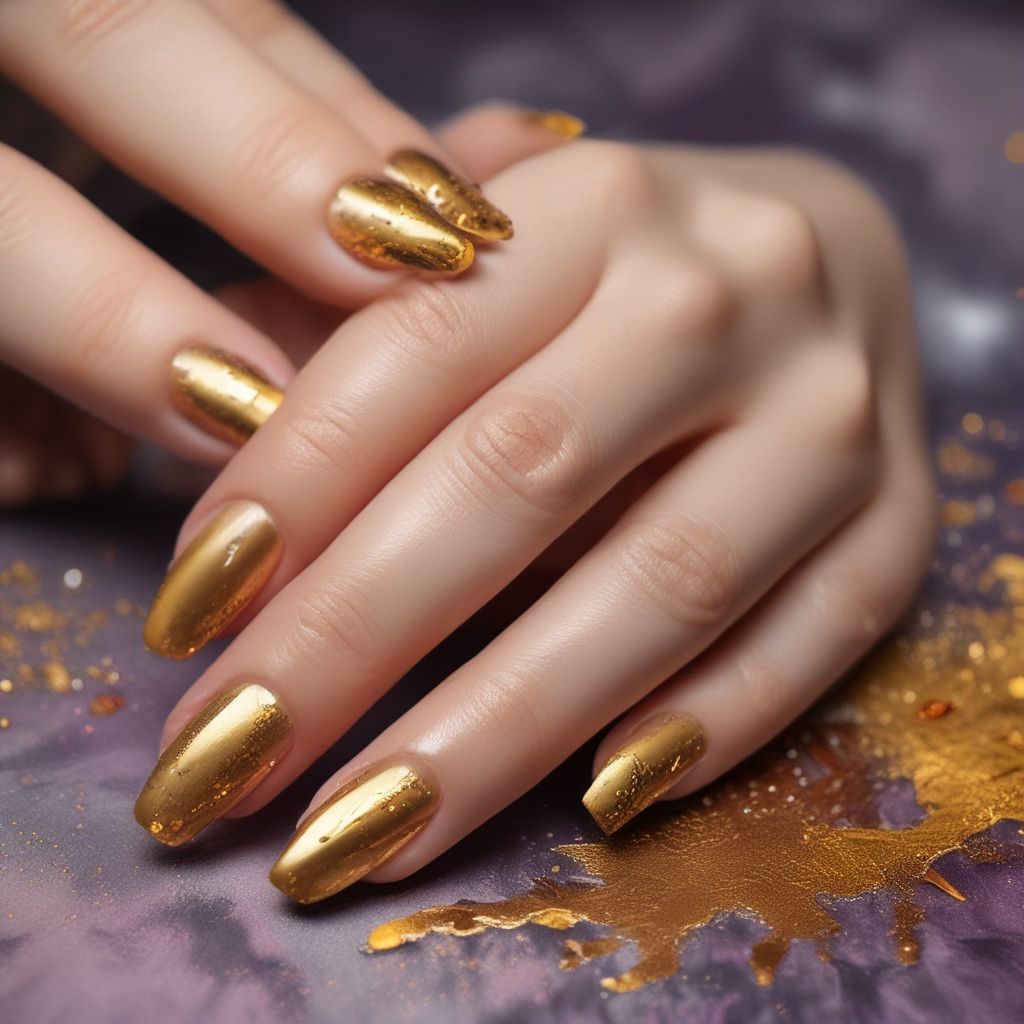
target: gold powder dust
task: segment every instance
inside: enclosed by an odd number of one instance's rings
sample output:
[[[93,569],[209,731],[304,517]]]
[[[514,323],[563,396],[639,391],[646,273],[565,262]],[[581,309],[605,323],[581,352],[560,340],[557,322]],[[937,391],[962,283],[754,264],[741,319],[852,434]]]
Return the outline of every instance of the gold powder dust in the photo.
[[[978,837],[1001,819],[1024,819],[1024,731],[1012,681],[1024,675],[1024,619],[1019,608],[947,608],[932,616],[942,630],[926,636],[897,636],[880,649],[831,697],[776,744],[691,800],[652,808],[616,837],[556,848],[594,877],[591,884],[545,877],[524,894],[494,903],[465,903],[431,908],[382,924],[369,935],[369,951],[392,949],[433,932],[459,936],[531,923],[562,930],[584,920],[602,928],[609,950],[629,943],[637,952],[634,966],[600,982],[607,991],[626,992],[677,973],[686,954],[685,941],[695,930],[726,914],[738,914],[758,920],[770,931],[751,951],[751,968],[760,984],[770,984],[794,940],[811,940],[825,960],[841,927],[828,911],[832,902],[881,891],[892,901],[894,956],[906,965],[918,960],[919,884],[929,882],[954,900],[971,899],[945,879],[933,865],[942,855],[958,849],[968,856],[986,856]],[[923,815],[899,828],[882,825],[877,794],[889,780],[910,780]],[[1024,560],[1004,555],[989,568],[989,577],[1003,581],[1011,599]],[[585,958],[570,946],[562,966],[578,966]],[[968,652],[977,643],[983,656],[975,660]]]
[[[0,692],[7,693],[12,692],[13,688],[13,682],[9,679],[5,678],[0,681]]]
[[[995,462],[990,456],[972,451],[958,440],[948,439],[939,446],[937,455],[938,467],[943,475],[953,478],[976,482],[988,479],[995,473]]]
[[[1018,700],[1024,700],[1024,675],[1018,675],[1010,679],[1007,684],[1008,690],[1011,697]]]
[[[967,413],[962,420],[962,428],[964,432],[970,435],[976,435],[981,433],[984,428],[984,421],[981,416],[975,413]]]
[[[10,724],[10,719],[3,715],[0,719],[0,728],[5,729],[9,728]]]
[[[941,518],[944,525],[951,527],[961,527],[973,524],[977,518],[977,508],[973,501],[958,499],[951,499],[944,503],[941,510]]]
[[[89,713],[95,716],[103,716],[113,714],[122,708],[125,703],[125,698],[118,694],[102,693],[92,698],[89,705]]]
[[[44,664],[41,669],[42,674],[50,690],[57,693],[65,693],[71,691],[71,674],[65,665],[56,659]]]
[[[1004,154],[1006,159],[1012,163],[1020,164],[1024,164],[1024,132],[1014,132],[1007,138],[1004,148]]]
[[[1024,505],[1024,478],[1018,477],[1008,482],[1005,488],[1006,499],[1013,505]]]
[[[33,601],[20,606],[15,610],[14,621],[16,628],[33,632],[55,632],[63,626],[65,619],[58,610],[45,601]]]

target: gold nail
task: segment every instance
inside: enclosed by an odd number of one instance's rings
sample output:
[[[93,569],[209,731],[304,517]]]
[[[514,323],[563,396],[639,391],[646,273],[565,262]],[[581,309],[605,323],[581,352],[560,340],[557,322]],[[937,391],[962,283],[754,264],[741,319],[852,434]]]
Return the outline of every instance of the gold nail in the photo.
[[[282,542],[272,519],[263,507],[254,502],[242,500],[226,505],[188,546],[171,567],[151,606],[144,628],[144,643],[150,651],[171,658],[187,658],[222,631],[254,598],[275,569],[282,553]]]
[[[399,762],[371,768],[344,786],[304,821],[271,870],[270,881],[285,894],[303,904],[315,903],[339,892],[391,857],[423,828],[434,814],[440,802],[440,788],[418,768]]]
[[[687,716],[662,718],[655,726],[644,731],[615,751],[601,770],[584,796],[582,802],[605,834],[611,835],[655,801],[682,778],[704,756],[705,738],[700,723]]]
[[[262,686],[250,682],[212,699],[181,731],[171,744],[165,749],[136,801],[134,815],[139,824],[165,845],[177,846],[192,838],[248,795],[270,772],[291,747],[293,737],[290,719],[272,693]]]
[[[273,414],[283,400],[283,394],[254,369],[235,357],[219,350],[202,346],[193,346],[180,351],[172,360],[170,390],[172,404],[185,416],[207,432],[232,444],[241,445]]]
[[[470,266],[474,257],[474,246],[418,195],[394,182],[369,179],[359,179],[343,184],[330,202],[328,212],[328,226],[333,238],[355,257],[372,266],[387,269],[413,269],[447,275],[459,274]]]
[[[555,110],[539,111],[525,111],[523,117],[529,124],[551,132],[566,140],[572,140],[583,134],[586,130],[586,123],[579,118],[564,111]]]
[[[388,177],[418,193],[451,224],[463,231],[490,241],[507,240],[513,236],[513,226],[508,216],[488,201],[477,185],[455,174],[434,158],[415,150],[401,150],[391,156],[385,168]]]

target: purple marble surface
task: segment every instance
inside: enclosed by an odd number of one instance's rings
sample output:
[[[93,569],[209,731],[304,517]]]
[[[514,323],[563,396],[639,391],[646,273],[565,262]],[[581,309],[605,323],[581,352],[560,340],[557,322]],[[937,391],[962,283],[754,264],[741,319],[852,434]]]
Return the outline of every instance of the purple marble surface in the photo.
[[[757,987],[746,961],[759,925],[737,918],[714,923],[685,946],[686,972],[630,995],[608,996],[596,984],[607,964],[559,971],[560,934],[532,928],[459,940],[439,938],[381,957],[359,951],[373,925],[435,903],[512,896],[551,868],[557,843],[596,837],[577,800],[589,770],[589,750],[578,753],[540,786],[412,880],[392,886],[359,888],[325,907],[296,910],[265,882],[265,872],[318,783],[415,697],[484,642],[483,630],[471,624],[429,659],[290,791],[254,818],[215,827],[194,847],[175,852],[156,847],[131,820],[131,804],[153,761],[164,715],[212,653],[186,664],[169,664],[142,651],[138,617],[113,615],[67,663],[78,671],[109,655],[127,704],[113,716],[90,716],[88,702],[102,687],[88,677],[79,693],[20,690],[0,696],[9,727],[0,731],[0,1021],[22,1024],[203,1020],[213,1022],[441,1021],[544,1022],[1016,1021],[1024,1006],[1021,866],[945,858],[942,872],[973,898],[963,905],[926,891],[921,964],[907,970],[891,955],[885,900],[865,896],[840,908],[848,929],[828,965],[799,943],[770,988]],[[390,95],[427,121],[495,95],[579,112],[599,134],[721,143],[780,142],[813,146],[855,166],[893,206],[911,245],[934,437],[948,435],[968,410],[1022,424],[1024,305],[1014,294],[1024,283],[1024,170],[1003,158],[1004,139],[1024,126],[1024,10],[1018,4],[863,1],[531,2],[483,7],[393,0],[375,8],[326,3],[297,5]],[[149,603],[186,507],[140,472],[127,492],[110,501],[6,517],[0,533],[0,568],[18,558],[40,569],[44,598],[69,610]],[[200,281],[213,285],[245,269],[201,230],[104,170],[87,189],[93,199]],[[992,523],[941,540],[940,561],[1021,547],[1021,524]],[[61,580],[69,567],[82,570],[83,587],[69,592]],[[930,598],[944,596],[937,577]]]

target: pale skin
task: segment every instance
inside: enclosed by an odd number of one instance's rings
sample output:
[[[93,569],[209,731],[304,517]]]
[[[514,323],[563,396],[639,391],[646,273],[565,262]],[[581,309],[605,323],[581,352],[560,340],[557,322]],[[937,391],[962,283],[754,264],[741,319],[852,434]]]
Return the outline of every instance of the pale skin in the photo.
[[[247,319],[205,295],[100,217],[68,189],[11,151],[0,155],[0,173],[21,191],[3,233],[0,284],[0,349],[9,364],[111,424],[196,460],[223,462],[231,452],[173,413],[164,396],[166,363],[186,337],[212,337],[288,388],[285,403],[225,466],[181,528],[179,553],[225,503],[246,498],[269,510],[283,539],[283,557],[222,655],[185,694],[166,723],[165,743],[212,697],[241,679],[259,680],[287,706],[296,741],[279,766],[232,814],[255,812],[295,779],[426,653],[532,564],[553,584],[485,648],[390,726],[317,792],[311,810],[365,766],[399,754],[429,764],[444,796],[424,830],[368,879],[386,882],[412,874],[525,791],[606,726],[594,769],[648,720],[666,713],[695,716],[707,735],[707,754],[664,799],[683,797],[709,783],[784,727],[877,640],[903,610],[927,564],[934,526],[933,493],[921,428],[914,335],[904,257],[887,215],[865,188],[842,170],[808,155],[584,141],[561,145],[499,108],[468,115],[437,141],[370,90],[326,45],[279,13],[254,32],[236,4],[185,5],[197,20],[195,38],[227,45],[216,59],[258,110],[305,97],[323,119],[307,161],[279,160],[280,173],[261,203],[225,184],[240,158],[216,120],[238,113],[189,109],[160,130],[141,95],[118,96],[89,63],[128,31],[145,40],[147,9],[83,47],[48,32],[36,0],[0,7],[0,57],[47,99],[79,130],[289,283],[235,291]],[[430,280],[365,269],[330,244],[317,220],[336,181],[406,143],[448,154],[515,220],[515,240],[481,252],[464,277]],[[282,321],[321,324],[325,305],[358,307],[296,374],[280,347]],[[86,296],[122,273],[142,297],[125,312],[89,320]],[[93,255],[52,251],[55,226]]]

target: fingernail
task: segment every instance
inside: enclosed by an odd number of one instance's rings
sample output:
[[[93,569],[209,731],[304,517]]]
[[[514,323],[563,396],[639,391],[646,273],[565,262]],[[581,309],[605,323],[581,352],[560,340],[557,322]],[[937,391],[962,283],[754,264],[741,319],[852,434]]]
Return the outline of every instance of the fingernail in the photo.
[[[440,804],[439,786],[420,770],[404,763],[393,763],[370,769],[343,787],[302,824],[271,870],[270,881],[289,897],[304,904],[317,902],[341,891],[390,858],[426,825]]]
[[[283,393],[251,367],[235,357],[221,351],[203,346],[193,346],[180,351],[172,360],[170,384],[171,401],[177,410],[205,431],[232,444],[241,445],[272,415],[282,401]]]
[[[270,772],[291,747],[293,736],[291,721],[273,694],[259,684],[245,684],[210,701],[183,729],[163,753],[135,803],[134,814],[136,821],[160,842],[174,847],[191,839],[247,796]]]
[[[585,122],[573,115],[563,111],[554,110],[544,111],[526,111],[523,118],[531,125],[551,132],[566,140],[572,140],[583,134],[586,130]]]
[[[254,598],[275,569],[282,553],[282,542],[271,517],[263,507],[252,501],[236,501],[224,507],[174,562],[152,604],[144,628],[144,643],[149,650],[169,658],[187,658],[222,631]]]
[[[583,803],[601,829],[609,836],[653,803],[684,776],[703,757],[706,743],[702,728],[696,720],[687,716],[660,718],[657,723],[632,738],[611,756],[583,797]]]
[[[385,169],[388,177],[419,194],[450,223],[463,231],[487,240],[507,240],[513,236],[513,226],[508,216],[488,201],[477,185],[455,174],[434,158],[415,150],[401,150],[391,156]]]
[[[426,202],[415,193],[393,182],[359,178],[343,185],[331,200],[328,211],[328,226],[333,238],[345,249],[360,260],[372,266],[387,269],[412,269],[441,274],[458,274],[470,266],[474,257],[474,248],[471,242],[456,230]]]

